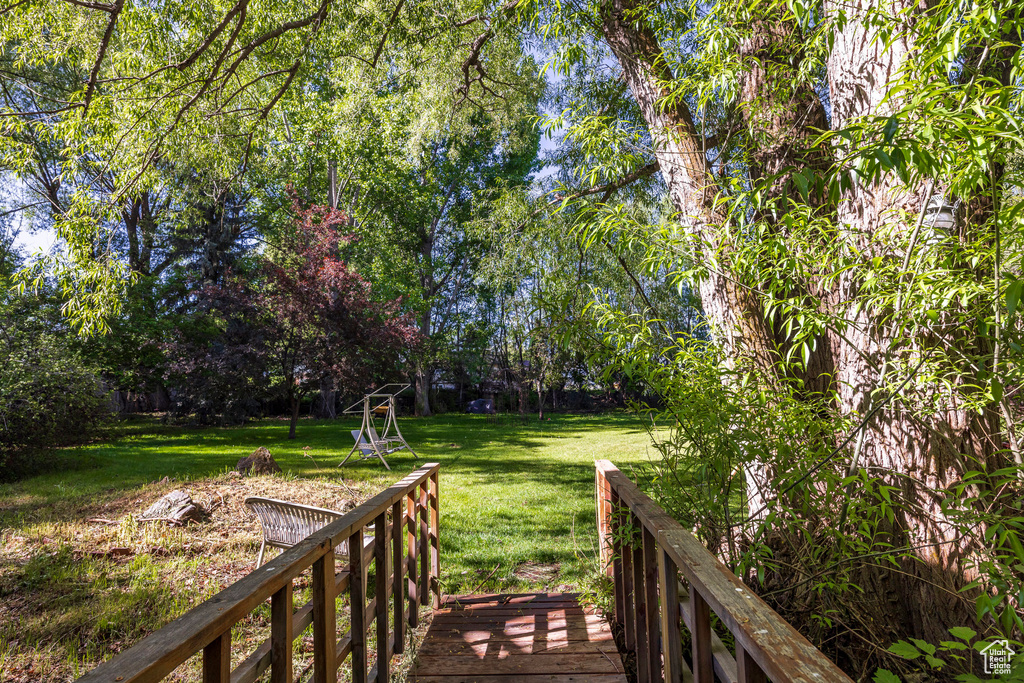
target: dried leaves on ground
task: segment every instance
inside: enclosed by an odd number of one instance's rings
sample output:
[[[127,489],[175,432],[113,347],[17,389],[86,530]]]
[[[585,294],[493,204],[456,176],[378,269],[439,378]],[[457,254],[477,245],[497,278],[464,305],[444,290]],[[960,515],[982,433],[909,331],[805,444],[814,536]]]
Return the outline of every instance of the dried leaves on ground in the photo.
[[[277,476],[243,477],[235,472],[183,483],[165,479],[128,492],[115,490],[97,497],[64,499],[41,506],[17,499],[0,502],[0,681],[70,681],[253,570],[261,537],[259,522],[243,504],[247,496],[276,498],[345,512],[375,493],[365,483],[320,479],[300,479]],[[182,489],[209,514],[207,521],[179,526],[160,521],[140,521],[143,511],[169,491]],[[269,620],[269,611],[259,608],[236,628],[235,642],[252,644],[240,650],[254,648]],[[304,588],[301,578],[295,588]]]

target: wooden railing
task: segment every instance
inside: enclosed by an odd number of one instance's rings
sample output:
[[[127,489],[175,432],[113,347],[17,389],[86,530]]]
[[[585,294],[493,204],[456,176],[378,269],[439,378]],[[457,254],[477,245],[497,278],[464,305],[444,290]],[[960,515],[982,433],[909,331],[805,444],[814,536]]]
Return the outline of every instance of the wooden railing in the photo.
[[[257,680],[269,667],[273,683],[290,683],[294,680],[292,644],[307,627],[313,625],[313,681],[335,683],[341,663],[351,654],[351,681],[389,681],[391,655],[403,653],[407,630],[418,626],[420,601],[432,594],[434,608],[440,605],[439,566],[439,463],[428,463],[414,472],[151,635],[91,671],[78,681],[131,682],[160,680],[201,650],[203,681],[210,683],[247,683]],[[270,636],[232,671],[231,628],[269,598],[271,602]],[[312,569],[312,599],[297,611],[293,610],[293,581],[308,568]],[[339,638],[337,631],[337,598],[348,591],[351,628]],[[350,558],[346,570],[335,572],[335,546],[347,540]],[[372,623],[376,628],[376,656],[374,666],[368,671],[367,633]],[[372,597],[367,604],[367,571],[372,561],[376,578]],[[374,543],[364,551],[364,527],[374,523]]]
[[[685,529],[641,491],[608,460],[596,462],[597,515],[602,557],[614,580],[614,621],[622,627],[625,648],[636,655],[637,683],[690,681],[714,683],[715,676],[724,683],[760,683],[769,678],[775,683],[801,682],[805,683],[848,682],[852,680],[767,605]],[[735,638],[735,657],[711,627],[712,611]],[[689,629],[692,647],[689,667],[683,657],[681,624]]]

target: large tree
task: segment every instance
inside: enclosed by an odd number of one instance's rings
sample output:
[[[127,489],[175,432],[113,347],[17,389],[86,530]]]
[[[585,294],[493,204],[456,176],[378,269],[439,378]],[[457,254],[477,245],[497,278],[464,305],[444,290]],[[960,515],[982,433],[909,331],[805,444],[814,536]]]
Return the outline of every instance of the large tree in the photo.
[[[68,310],[82,327],[102,329],[102,317],[115,312],[124,281],[138,274],[159,275],[174,245],[159,214],[170,204],[199,213],[205,239],[217,248],[228,205],[255,192],[250,204],[268,215],[291,204],[283,190],[288,181],[302,192],[304,201],[329,203],[326,180],[329,165],[353,167],[344,156],[346,145],[359,146],[367,125],[388,117],[375,106],[399,107],[406,120],[402,153],[414,158],[440,135],[451,139],[468,134],[473,116],[486,111],[493,132],[518,127],[536,88],[536,70],[521,52],[522,35],[497,29],[515,19],[509,4],[466,2],[407,3],[403,0],[352,4],[326,0],[306,0],[263,6],[245,0],[154,5],[126,0],[111,2],[32,1],[9,6],[0,25],[0,166],[29,184],[36,200],[49,211],[68,258],[55,261],[73,299]],[[374,174],[346,173],[336,188],[346,206]],[[200,196],[172,187],[181,178],[199,178]]]
[[[721,2],[684,9],[669,5],[617,0],[605,3],[537,8],[539,20],[561,43],[556,61],[569,76],[585,62],[615,61],[645,130],[618,165],[624,182],[652,162],[659,170],[675,216],[664,228],[647,234],[647,244],[663,251],[650,262],[669,265],[695,286],[711,336],[726,362],[720,379],[769,395],[778,406],[792,398],[808,405],[821,462],[797,462],[789,444],[777,444],[773,454],[745,458],[750,541],[765,541],[788,512],[819,533],[840,532],[838,558],[858,531],[848,516],[869,490],[847,482],[844,497],[836,497],[822,475],[868,473],[871,481],[897,492],[895,507],[867,548],[901,558],[895,568],[859,560],[856,580],[865,591],[854,630],[879,641],[906,633],[939,641],[948,626],[970,622],[976,613],[1008,634],[1020,628],[1013,594],[957,594],[968,582],[1000,562],[985,546],[986,512],[1004,509],[1003,486],[1014,484],[999,469],[1021,459],[1003,383],[1015,380],[1004,301],[1006,245],[1019,240],[1019,177],[1007,173],[1007,158],[1021,135],[1011,112],[1019,105],[1019,15],[1000,2],[974,5],[962,23],[955,3],[757,3]],[[576,135],[596,141],[615,127],[599,104],[581,99],[575,122]],[[968,491],[976,502],[970,515],[950,503],[947,491]],[[585,163],[604,172],[613,166],[594,144]],[[815,504],[808,507],[792,494],[806,480]],[[605,234],[628,233],[612,220],[604,222]],[[984,578],[1002,581],[1002,568]]]

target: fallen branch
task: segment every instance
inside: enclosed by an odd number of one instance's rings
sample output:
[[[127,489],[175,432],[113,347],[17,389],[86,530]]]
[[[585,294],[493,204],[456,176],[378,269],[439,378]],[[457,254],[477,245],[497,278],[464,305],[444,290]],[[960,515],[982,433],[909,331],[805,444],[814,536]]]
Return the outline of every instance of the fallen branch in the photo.
[[[205,508],[205,511],[207,515],[211,514],[214,511],[226,505],[224,498],[222,493],[218,492],[217,491],[217,495],[220,499],[215,501],[211,497]]]
[[[472,595],[476,593],[494,574],[500,566],[499,562],[491,572],[469,593]]]

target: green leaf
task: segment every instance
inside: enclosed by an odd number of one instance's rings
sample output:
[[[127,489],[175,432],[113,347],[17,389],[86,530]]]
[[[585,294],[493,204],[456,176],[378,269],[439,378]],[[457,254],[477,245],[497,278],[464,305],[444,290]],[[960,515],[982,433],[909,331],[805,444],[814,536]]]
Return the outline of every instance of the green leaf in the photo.
[[[808,180],[802,173],[793,174],[793,178],[805,203],[808,201]]]
[[[876,149],[875,155],[884,168],[888,170],[893,168],[894,164],[892,160],[886,152],[881,149]]]
[[[921,652],[911,644],[904,641],[898,641],[892,644],[888,649],[890,653],[895,654],[906,659],[915,659],[921,656]]]
[[[885,669],[878,669],[873,678],[874,683],[901,683],[899,677],[894,674],[890,671]]]
[[[1018,306],[1024,287],[1024,279],[1016,279],[1006,287],[1006,303],[1008,316],[1013,316]]]
[[[883,135],[886,143],[891,143],[899,127],[899,122],[895,115],[893,115],[887,120],[883,130]]]
[[[936,649],[934,645],[923,640],[914,638],[908,639],[922,651],[930,655],[934,654]]]
[[[969,641],[979,634],[978,632],[968,628],[965,626],[955,626],[949,630],[949,635],[960,640],[965,640]]]

